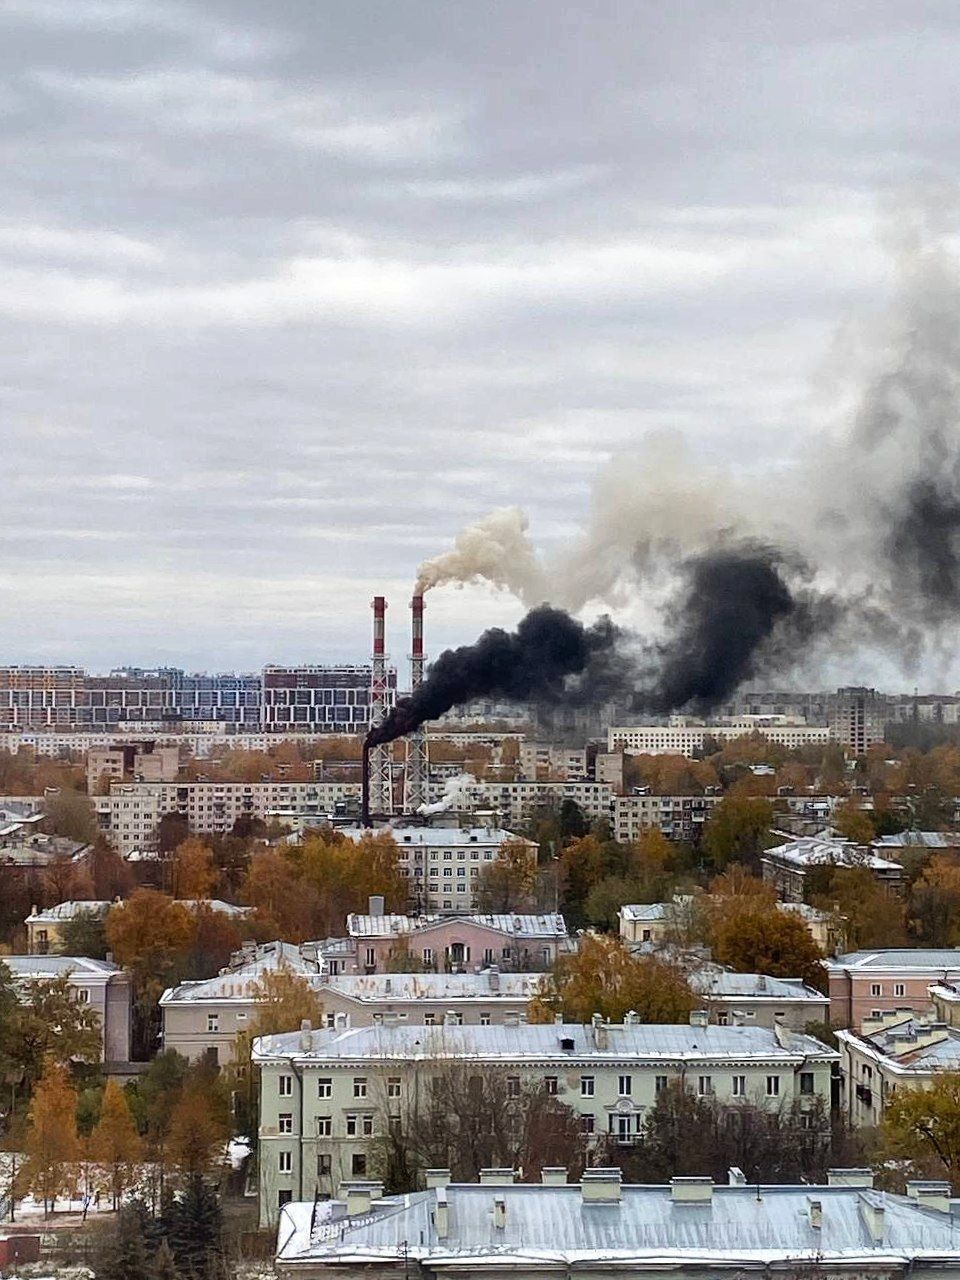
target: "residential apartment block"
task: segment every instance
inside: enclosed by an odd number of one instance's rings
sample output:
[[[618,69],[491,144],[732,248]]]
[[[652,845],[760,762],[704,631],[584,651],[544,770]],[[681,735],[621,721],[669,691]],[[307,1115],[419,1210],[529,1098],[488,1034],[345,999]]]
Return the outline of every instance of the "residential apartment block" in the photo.
[[[840,1053],[843,1106],[849,1123],[855,1127],[874,1127],[880,1123],[891,1097],[900,1089],[928,1088],[939,1073],[960,1071],[960,1032],[943,1022],[918,1017],[906,1009],[865,1019],[859,1033],[852,1030],[838,1030],[836,1034]]]
[[[520,765],[522,778],[529,781],[535,781],[542,778],[565,781],[585,778],[587,766],[585,749],[567,747],[561,744],[535,741],[523,741],[520,747]]]
[[[24,956],[3,956],[3,963],[10,970],[15,986],[22,986],[33,981],[48,981],[66,976],[75,999],[97,1014],[102,1037],[101,1058],[107,1065],[129,1063],[131,1056],[132,1022],[132,984],[129,975],[110,962],[81,957],[28,955]]]
[[[269,820],[273,814],[289,810],[312,815],[319,823],[333,813],[336,805],[359,796],[359,784],[339,782],[202,782],[160,783],[141,782],[112,784],[109,795],[92,797],[100,829],[108,836],[123,856],[137,850],[149,852],[156,850],[158,825],[164,814],[178,812],[186,818],[190,832],[194,834],[228,833],[239,817],[244,816]]]
[[[931,988],[960,982],[960,949],[898,948],[863,950],[837,956],[823,962],[828,975],[831,1021],[835,1027],[859,1028],[864,1021],[907,1010],[922,1018],[935,1013]]]
[[[256,958],[231,966],[209,980],[183,983],[164,992],[160,1002],[163,1023],[162,1044],[191,1060],[202,1059],[220,1065],[234,1060],[237,1036],[254,1025],[260,983],[267,970],[281,967],[305,977],[314,987],[321,1002],[325,1026],[339,1029],[395,1023],[433,1027],[451,1018],[457,1025],[494,1025],[525,1020],[529,1003],[539,990],[542,974],[503,973],[496,969],[462,973],[416,973],[332,976],[321,973],[297,948],[274,942],[257,950]]]
[[[526,1081],[554,1093],[578,1114],[584,1133],[610,1134],[623,1143],[633,1142],[658,1094],[673,1081],[725,1103],[745,1099],[769,1107],[808,1102],[812,1109],[829,1106],[831,1070],[839,1055],[816,1040],[778,1028],[708,1026],[695,1014],[696,1025],[605,1024],[598,1016],[589,1027],[571,1024],[424,1027],[392,1025],[316,1031],[310,1029],[256,1040],[253,1057],[261,1069],[260,1132],[260,1211],[262,1223],[273,1223],[284,1204],[332,1194],[352,1179],[367,1177],[376,1138],[428,1082],[432,1071],[481,1063],[485,1069],[503,1072],[511,1089]]]
[[[614,840],[625,843],[636,841],[651,830],[658,830],[668,839],[690,841],[697,839],[712,810],[722,797],[717,795],[686,796],[670,795],[632,794],[624,796],[614,796],[612,803],[612,823]]]
[[[303,729],[322,734],[349,733],[366,733],[370,726],[369,701],[372,669],[364,665],[286,667],[271,665],[263,669],[261,723],[266,732]],[[396,697],[397,674],[394,667],[388,670],[388,705],[392,705]]]
[[[739,718],[715,724],[672,723],[667,725],[612,726],[607,730],[608,752],[620,750],[642,754],[672,754],[693,756],[702,752],[708,739],[722,743],[757,732],[772,742],[788,748],[796,748],[813,744],[824,744],[831,739],[831,729],[826,726],[813,725],[795,721],[788,717],[768,716],[744,716]]]
[[[45,955],[62,950],[63,940],[61,932],[64,925],[75,920],[79,917],[88,916],[101,920],[105,917],[111,905],[110,901],[92,900],[62,902],[42,910],[35,905],[24,921],[27,933],[27,947],[29,955]]]
[[[810,870],[827,866],[867,868],[879,882],[892,891],[899,891],[904,880],[904,871],[901,863],[881,856],[870,849],[845,840],[800,836],[765,850],[761,858],[762,878],[775,888],[778,897],[787,902],[803,902],[805,895],[806,877]]]
[[[536,843],[496,827],[399,827],[388,829],[400,851],[398,867],[408,881],[410,901],[417,913],[438,911],[468,913],[476,909],[475,896],[482,868],[494,861],[505,844],[523,848],[532,871],[536,866],[538,847]],[[356,841],[362,840],[367,831],[363,828],[347,827],[341,829],[342,834]]]

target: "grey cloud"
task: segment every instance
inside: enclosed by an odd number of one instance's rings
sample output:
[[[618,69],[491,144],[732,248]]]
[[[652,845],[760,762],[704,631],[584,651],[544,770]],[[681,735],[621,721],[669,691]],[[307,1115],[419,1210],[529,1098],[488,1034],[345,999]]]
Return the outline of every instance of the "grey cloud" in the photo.
[[[751,0],[570,7],[532,0],[476,6],[433,0],[292,0],[268,7],[255,0],[11,0],[0,8],[5,197],[0,226],[0,426],[6,477],[0,581],[0,658],[252,665],[274,658],[349,658],[365,651],[370,596],[381,587],[402,604],[419,561],[445,548],[458,528],[496,506],[523,505],[534,537],[547,552],[586,519],[593,476],[652,432],[680,427],[718,467],[783,456],[819,426],[811,390],[838,326],[883,304],[890,270],[877,236],[877,209],[889,190],[956,167],[952,117],[960,18],[948,3],[790,6]],[[465,640],[487,621],[512,622],[515,604],[474,589],[430,601],[430,644]]]

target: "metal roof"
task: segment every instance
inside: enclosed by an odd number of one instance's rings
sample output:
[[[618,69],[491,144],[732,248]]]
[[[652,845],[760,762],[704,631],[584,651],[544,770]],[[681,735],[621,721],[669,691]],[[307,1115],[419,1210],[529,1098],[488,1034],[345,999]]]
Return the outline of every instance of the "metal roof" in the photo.
[[[252,1000],[256,986],[268,972],[273,972],[283,967],[299,975],[317,976],[317,963],[304,960],[298,948],[291,944],[276,942],[258,948],[257,954],[244,963],[225,969],[211,979],[185,982],[164,992],[160,1000],[161,1005],[207,1001]]]
[[[106,977],[122,972],[117,966],[109,962],[83,957],[71,957],[56,955],[36,955],[34,956],[1,956],[0,960],[10,971],[14,978],[24,980],[33,978],[50,979],[72,974],[77,976]]]
[[[901,863],[881,857],[866,847],[844,840],[827,840],[814,837],[798,837],[763,851],[761,858],[774,858],[800,868],[824,865],[851,866],[865,866],[875,870],[895,870],[902,873]]]
[[[919,970],[940,972],[949,971],[960,973],[960,948],[892,948],[888,949],[862,950],[840,955],[832,959],[822,961],[827,969],[847,969],[870,970],[874,969]]]
[[[960,845],[960,833],[950,833],[922,831],[914,829],[878,837],[871,842],[874,848],[911,848],[916,847],[956,849]]]
[[[690,985],[698,994],[708,998],[735,998],[797,1000],[828,1004],[828,996],[806,984],[800,979],[779,978],[757,973],[738,973],[721,970],[709,970],[692,973],[689,978]]]
[[[91,900],[87,901],[65,901],[51,907],[32,912],[25,920],[26,924],[37,923],[48,923],[55,924],[74,919],[82,915],[91,914],[101,918],[109,909],[112,902],[101,900]]]
[[[255,1044],[256,1061],[293,1057],[303,1061],[353,1060],[357,1058],[415,1060],[441,1058],[465,1058],[496,1061],[555,1060],[559,1063],[586,1059],[598,1062],[626,1060],[656,1062],[674,1060],[697,1062],[730,1059],[796,1064],[806,1056],[836,1060],[838,1055],[813,1037],[784,1032],[784,1044],[775,1030],[758,1027],[691,1026],[686,1024],[604,1024],[607,1048],[597,1049],[593,1027],[576,1024],[522,1024],[517,1025],[465,1026],[371,1026],[286,1033],[259,1038]],[[301,1048],[301,1036],[309,1035],[309,1048]]]
[[[557,1266],[579,1261],[635,1262],[660,1269],[679,1263],[754,1264],[794,1258],[819,1261],[838,1256],[849,1266],[872,1259],[914,1258],[932,1254],[960,1263],[960,1224],[951,1214],[920,1207],[914,1199],[854,1187],[822,1186],[746,1186],[717,1186],[707,1203],[674,1202],[667,1186],[623,1186],[619,1203],[584,1202],[580,1187],[531,1185],[483,1186],[454,1184],[445,1188],[448,1232],[441,1240],[436,1233],[437,1189],[374,1201],[368,1213],[336,1220],[342,1205],[329,1201],[313,1221],[313,1204],[286,1205],[279,1225],[277,1262],[417,1258],[438,1268],[462,1266],[469,1257],[502,1270],[515,1257],[519,1266],[540,1263]],[[877,1243],[867,1226],[866,1215],[882,1210],[882,1241]],[[495,1195],[505,1206],[504,1226],[494,1226],[492,1209]],[[811,1200],[821,1205],[821,1226],[811,1226]]]
[[[443,924],[456,925],[475,924],[498,930],[516,937],[538,937],[567,938],[567,930],[563,915],[558,913],[534,914],[475,914],[459,916],[426,915],[416,916],[389,913],[380,915],[351,914],[347,918],[347,930],[350,937],[391,937],[417,933]]]
[[[421,827],[377,828],[378,833],[385,832],[391,836],[400,848],[411,845],[441,848],[451,846],[488,845],[499,845],[509,841],[519,841],[530,846],[534,843],[508,830],[494,827],[480,827],[464,828],[452,827]],[[359,841],[369,834],[368,828],[342,827],[340,833],[355,841]]]

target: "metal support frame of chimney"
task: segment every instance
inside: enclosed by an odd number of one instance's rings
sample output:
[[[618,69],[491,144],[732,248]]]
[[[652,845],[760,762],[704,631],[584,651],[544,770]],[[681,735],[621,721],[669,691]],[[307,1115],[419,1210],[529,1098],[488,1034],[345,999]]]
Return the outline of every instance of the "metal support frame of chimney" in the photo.
[[[404,776],[404,810],[408,813],[415,813],[421,805],[427,803],[428,763],[427,739],[425,726],[420,726],[406,737],[406,752]],[[423,684],[424,670],[423,625],[424,602],[422,594],[414,594],[411,604],[412,641],[410,659],[411,691],[415,692]]]
[[[372,603],[374,617],[370,699],[370,728],[376,727],[385,719],[389,709],[387,662],[385,647],[385,625],[386,601],[384,597],[376,596]],[[369,807],[372,814],[388,816],[393,813],[393,797],[391,755],[389,745],[383,744],[371,748],[369,755]]]

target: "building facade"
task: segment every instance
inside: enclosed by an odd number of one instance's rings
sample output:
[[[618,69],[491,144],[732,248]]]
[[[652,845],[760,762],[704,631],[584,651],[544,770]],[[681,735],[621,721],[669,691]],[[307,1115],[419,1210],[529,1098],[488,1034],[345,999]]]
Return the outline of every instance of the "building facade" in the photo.
[[[90,1008],[97,1016],[101,1030],[101,1060],[107,1065],[129,1063],[131,1056],[132,1030],[132,983],[129,975],[110,962],[81,957],[32,955],[28,956],[5,956],[2,961],[10,971],[15,987],[21,987],[33,981],[51,981],[65,976],[76,1000]]]
[[[392,1025],[325,1031],[308,1030],[256,1040],[253,1057],[261,1072],[259,1184],[261,1223],[273,1223],[286,1202],[335,1194],[344,1182],[368,1176],[377,1136],[414,1101],[433,1072],[477,1065],[504,1074],[509,1082],[533,1084],[555,1094],[578,1115],[584,1133],[608,1134],[627,1144],[634,1141],[658,1095],[672,1080],[723,1103],[744,1099],[766,1106],[809,1105],[812,1113],[829,1106],[831,1072],[838,1055],[814,1039],[777,1029],[696,1025],[605,1024],[597,1017],[589,1027],[571,1024],[419,1027]]]
[[[778,896],[786,902],[804,902],[806,878],[811,870],[830,866],[868,869],[879,883],[893,892],[899,892],[904,882],[904,868],[899,862],[879,855],[869,848],[844,840],[799,836],[765,850],[761,857],[762,879],[773,886]]]
[[[920,1017],[931,1016],[935,1011],[930,987],[960,981],[960,949],[900,948],[865,950],[840,955],[824,961],[829,983],[831,1023],[836,1027],[858,1028],[867,1020],[907,1010]]]
[[[27,933],[27,947],[29,955],[45,955],[62,951],[63,940],[61,931],[64,925],[84,915],[99,920],[104,919],[111,905],[110,901],[90,900],[66,901],[44,909],[34,906],[30,914],[24,921]]]
[[[813,744],[824,744],[831,739],[831,729],[825,726],[794,722],[788,717],[764,716],[745,716],[727,722],[715,724],[696,724],[642,725],[610,727],[607,732],[607,748],[609,752],[621,750],[641,754],[673,754],[693,757],[702,752],[709,739],[721,743],[757,732],[773,743],[792,749]]]
[[[908,1009],[865,1019],[859,1033],[852,1030],[837,1030],[844,1113],[852,1127],[875,1127],[881,1122],[890,1099],[901,1089],[928,1088],[938,1074],[960,1070],[960,1032],[944,1023],[916,1017]]]
[[[369,665],[322,666],[309,665],[292,667],[270,665],[263,669],[262,685],[261,723],[265,732],[304,730],[325,735],[344,733],[365,734],[370,727],[370,706],[371,669]],[[390,708],[396,700],[397,674],[395,668],[389,668],[387,675],[387,701]]]

